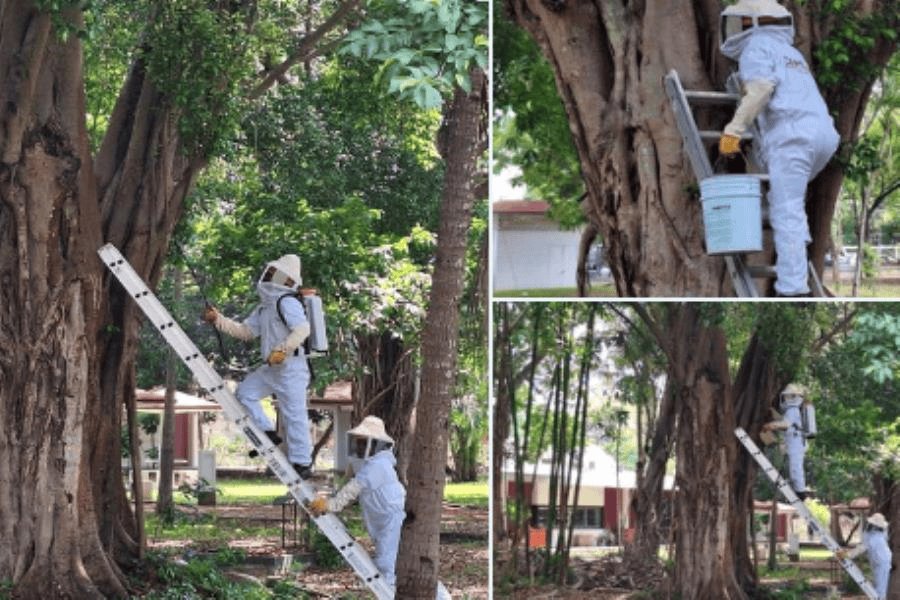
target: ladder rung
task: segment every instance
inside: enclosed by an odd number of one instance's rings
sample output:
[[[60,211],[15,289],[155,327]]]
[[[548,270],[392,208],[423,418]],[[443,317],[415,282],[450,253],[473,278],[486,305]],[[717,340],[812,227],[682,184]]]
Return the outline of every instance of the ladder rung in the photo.
[[[776,270],[774,265],[747,265],[747,268],[752,278],[776,278]]]
[[[693,90],[685,90],[685,95],[689,102],[696,105],[706,105],[729,104],[737,103],[740,99],[740,95],[724,92],[705,91]]]

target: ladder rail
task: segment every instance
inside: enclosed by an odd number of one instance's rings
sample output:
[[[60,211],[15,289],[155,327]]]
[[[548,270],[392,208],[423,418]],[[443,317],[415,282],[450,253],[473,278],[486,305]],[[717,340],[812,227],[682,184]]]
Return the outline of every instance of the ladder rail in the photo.
[[[199,383],[223,408],[227,417],[234,422],[280,481],[285,484],[298,504],[309,513],[306,504],[316,496],[316,490],[299,476],[285,456],[255,424],[219,375],[115,246],[107,243],[97,251],[106,266],[132,297],[147,317],[194,375]],[[341,520],[330,512],[317,517],[310,513],[310,517],[335,547],[361,580],[379,600],[390,600],[394,598],[394,589],[385,580],[364,548],[348,533]]]
[[[804,503],[796,494],[788,481],[775,468],[762,451],[749,436],[743,428],[737,427],[734,434],[776,487],[788,501],[819,535],[826,547],[833,552],[837,552],[841,547],[815,517]],[[879,600],[877,593],[855,562],[848,558],[835,558],[871,600]]]

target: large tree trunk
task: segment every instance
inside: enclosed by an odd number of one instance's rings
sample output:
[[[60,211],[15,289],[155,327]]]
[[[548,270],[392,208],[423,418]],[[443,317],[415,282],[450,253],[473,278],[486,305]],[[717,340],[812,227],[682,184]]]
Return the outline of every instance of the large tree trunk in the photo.
[[[678,307],[667,329],[673,341],[669,373],[677,399],[678,424],[676,454],[677,465],[676,480],[678,491],[675,508],[676,548],[675,595],[701,600],[722,598],[739,599],[747,598],[734,576],[733,558],[735,544],[746,544],[745,534],[735,539],[728,530],[733,509],[732,482],[738,444],[733,432],[735,426],[725,334],[721,328],[704,324],[703,306],[685,304]]]
[[[38,14],[30,3],[5,3],[2,7],[0,66],[5,77],[2,152],[2,265],[8,301],[2,302],[4,344],[20,351],[3,365],[1,418],[9,447],[0,455],[9,475],[2,486],[28,501],[5,500],[0,520],[10,544],[0,551],[0,574],[15,581],[17,593],[32,597],[126,594],[116,562],[126,564],[139,555],[140,532],[125,498],[119,455],[122,402],[134,394],[133,363],[138,322],[133,304],[119,285],[100,286],[103,268],[95,252],[104,241],[113,241],[152,286],[158,279],[168,242],[201,160],[184,157],[173,113],[147,80],[139,63],[132,69],[110,123],[108,135],[95,163],[90,157],[85,127],[81,48],[74,35],[64,44],[52,29],[49,16]]]
[[[0,579],[15,581],[14,593],[30,598],[69,597],[87,598],[124,592],[114,567],[107,559],[98,522],[103,518],[91,480],[93,473],[90,455],[83,450],[96,428],[86,399],[93,398],[97,376],[96,351],[97,307],[101,302],[101,268],[94,251],[100,243],[99,220],[85,125],[80,46],[74,35],[64,44],[52,30],[50,16],[38,13],[30,2],[4,3],[0,7],[0,56],[2,123],[0,134],[0,343],[6,350],[0,359],[0,554]],[[119,453],[114,458],[119,472]]]
[[[505,5],[518,23],[533,36],[552,67],[581,164],[590,210],[585,211],[602,236],[620,296],[721,296],[733,294],[722,259],[705,255],[699,201],[688,190],[693,179],[663,86],[663,78],[670,69],[677,70],[686,89],[721,89],[731,67],[717,49],[719,15],[723,4],[718,0],[643,2],[572,0],[506,0]],[[829,228],[842,178],[841,169],[832,165],[812,184],[808,208],[812,234],[811,258],[820,273],[830,241]],[[826,99],[837,114],[836,125],[844,140],[854,139],[872,83],[871,79],[860,83],[858,91],[824,90]],[[812,66],[811,53],[835,26],[834,22],[816,18],[817,2],[792,7],[797,18],[800,47]],[[884,65],[896,43],[880,39],[866,58],[874,65]],[[862,12],[884,11],[890,0],[860,3]]]
[[[647,465],[640,462],[637,467],[638,475],[637,487],[632,503],[637,517],[634,542],[625,546],[626,558],[639,564],[651,557],[657,556],[661,538],[661,526],[663,517],[664,487],[664,480],[667,462],[671,454],[676,429],[675,418],[675,389],[667,382],[660,405],[648,451],[645,458]]]
[[[367,415],[375,415],[383,420],[387,432],[396,442],[397,470],[402,481],[406,481],[406,472],[411,459],[412,437],[415,422],[411,419],[417,399],[418,371],[416,367],[414,350],[408,348],[400,337],[389,331],[378,333],[366,333],[360,332],[356,334],[359,362],[364,367],[357,380],[354,397],[356,418],[361,421]]]
[[[427,316],[422,335],[422,396],[416,409],[417,421],[413,452],[418,459],[409,466],[407,502],[416,519],[404,529],[397,565],[397,597],[429,599],[434,597],[440,565],[439,535],[449,431],[449,413],[456,380],[457,349],[459,333],[459,305],[464,286],[466,245],[474,201],[473,186],[482,147],[486,102],[486,82],[484,73],[473,69],[471,94],[458,89],[445,114],[444,126],[446,145],[442,150],[446,165],[441,205],[438,244]]]
[[[735,425],[743,428],[760,445],[759,434],[763,424],[770,419],[770,412],[779,391],[785,383],[777,374],[772,356],[766,349],[758,334],[754,334],[744,352],[734,385],[735,403],[734,407]],[[739,445],[733,476],[732,512],[729,525],[731,538],[735,540],[733,560],[736,578],[743,589],[750,594],[758,584],[755,567],[747,544],[738,542],[747,538],[747,527],[753,512],[753,489],[757,472],[756,461]]]

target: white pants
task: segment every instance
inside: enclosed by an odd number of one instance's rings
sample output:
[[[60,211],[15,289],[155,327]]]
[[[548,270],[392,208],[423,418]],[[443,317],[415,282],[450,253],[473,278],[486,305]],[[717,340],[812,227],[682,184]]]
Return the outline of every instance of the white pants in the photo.
[[[838,146],[839,138],[831,127],[825,128],[816,120],[805,120],[780,122],[768,132],[763,133],[766,162],[770,178],[768,200],[777,256],[775,289],[779,294],[790,295],[809,293],[807,247],[811,239],[805,208],[805,200],[807,185],[826,165]]]
[[[401,511],[381,518],[377,530],[369,531],[370,536],[375,544],[375,552],[373,556],[373,561],[375,565],[382,574],[389,585],[394,586],[396,581],[395,567],[399,546],[403,521],[406,513]]]
[[[785,432],[785,444],[789,467],[789,475],[793,489],[797,492],[803,492],[807,490],[806,486],[804,468],[804,461],[806,449],[806,444],[803,435],[792,427]]]
[[[875,589],[880,599],[884,599],[887,598],[887,592],[890,575],[891,562],[890,559],[886,562],[873,562],[871,563],[873,574],[873,581]]]
[[[288,458],[291,463],[307,465],[311,463],[311,448],[307,410],[306,391],[309,380],[309,373],[303,356],[290,356],[283,364],[275,366],[263,365],[254,371],[238,386],[236,394],[238,399],[246,408],[257,426],[267,431],[272,431],[276,428],[262,409],[260,400],[274,393],[277,397],[279,409],[284,420],[288,449]]]

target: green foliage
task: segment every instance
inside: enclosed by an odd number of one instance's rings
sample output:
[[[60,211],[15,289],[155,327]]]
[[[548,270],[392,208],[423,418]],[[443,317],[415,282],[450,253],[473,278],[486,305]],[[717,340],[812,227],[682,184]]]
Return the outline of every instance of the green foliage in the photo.
[[[866,363],[862,372],[879,384],[900,380],[900,331],[900,313],[894,304],[892,311],[870,311],[858,316],[850,342],[857,345],[862,353],[862,357]]]
[[[260,600],[272,598],[273,593],[261,586],[231,581],[221,569],[241,563],[245,558],[243,551],[224,549],[210,556],[201,558],[192,558],[184,564],[173,563],[165,553],[148,552],[147,561],[164,587],[153,591],[142,597],[154,600],[182,600],[186,598],[215,598],[219,600]]]
[[[830,95],[839,97],[856,92],[867,82],[871,82],[879,74],[879,68],[868,59],[869,53],[880,40],[897,40],[897,26],[900,21],[900,10],[896,3],[887,3],[883,11],[863,16],[857,10],[857,3],[846,0],[826,0],[822,9],[818,14],[821,21],[828,21],[832,27],[827,37],[819,43],[814,53],[817,79]]]
[[[387,82],[388,92],[410,100],[422,108],[437,108],[458,87],[468,92],[471,88],[469,71],[476,66],[486,70],[488,42],[486,20],[488,11],[486,2],[468,2],[461,0],[382,0],[369,3],[368,20],[360,27],[350,32],[346,38],[342,51],[358,57],[364,57],[381,63],[380,80]]]
[[[815,325],[816,305],[797,303],[767,303],[759,306],[756,319],[756,329],[762,342],[772,355],[779,373],[788,379],[794,379],[804,370],[808,357],[808,353],[813,337],[817,331]]]
[[[891,451],[892,435],[896,435],[900,413],[900,403],[896,389],[896,350],[893,350],[897,335],[894,322],[898,307],[894,304],[878,304],[859,308],[850,333],[828,347],[827,351],[810,363],[813,398],[816,406],[819,435],[810,444],[806,463],[813,485],[823,499],[830,501],[848,501],[856,497],[871,494],[873,469],[892,469],[894,464],[882,453]]]
[[[251,55],[252,40],[248,34],[246,24],[247,15],[240,12],[230,13],[213,7],[205,0],[173,0],[157,4],[146,32],[146,41],[140,54],[146,65],[149,76],[170,102],[180,109],[179,128],[189,154],[204,157],[216,155],[224,150],[226,140],[237,130],[243,110],[243,95],[238,92],[254,73]]]
[[[551,206],[551,217],[557,220],[565,227],[574,227],[585,221],[580,206],[576,201],[584,192],[579,160],[569,131],[568,120],[562,103],[558,95],[553,71],[536,44],[526,32],[509,21],[502,10],[494,10],[494,32],[493,88],[496,113],[500,113],[494,124],[494,147],[495,173],[510,165],[521,167],[522,175],[517,184],[526,184],[531,198],[548,201]]]
[[[148,435],[153,435],[158,429],[161,418],[158,413],[142,412],[138,412],[138,423],[140,428]]]
[[[344,564],[344,559],[340,553],[320,530],[316,529],[313,533],[312,542],[312,551],[315,558],[316,565],[328,570],[336,570],[342,568]]]

